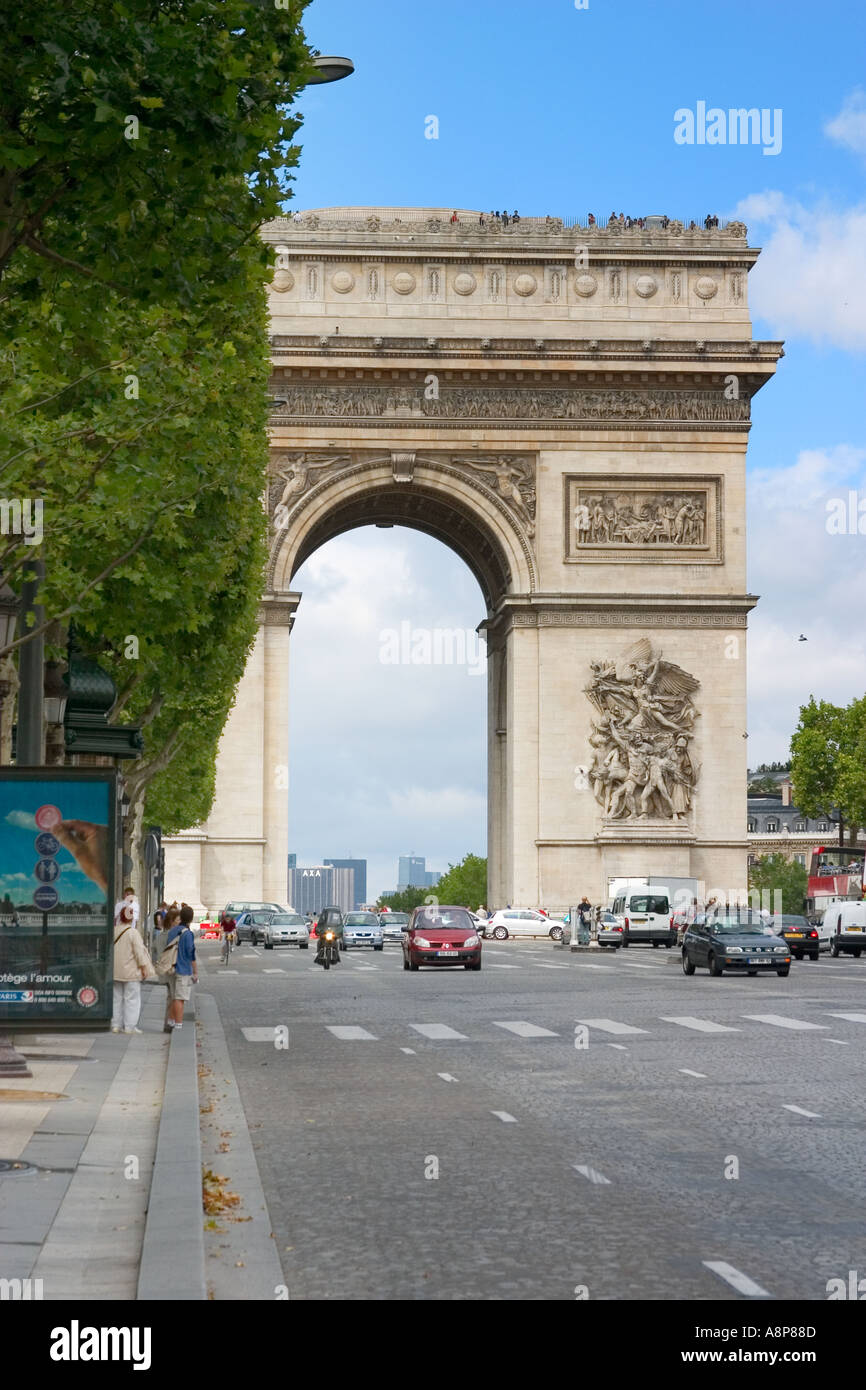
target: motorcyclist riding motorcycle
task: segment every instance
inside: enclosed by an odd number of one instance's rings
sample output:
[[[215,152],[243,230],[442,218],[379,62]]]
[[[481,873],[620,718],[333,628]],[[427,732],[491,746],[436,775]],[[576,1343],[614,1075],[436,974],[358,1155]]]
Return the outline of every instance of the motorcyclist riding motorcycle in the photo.
[[[316,928],[318,949],[315,961],[329,969],[329,965],[339,963],[339,953],[342,948],[343,934],[343,913],[338,907],[327,907],[320,912]]]

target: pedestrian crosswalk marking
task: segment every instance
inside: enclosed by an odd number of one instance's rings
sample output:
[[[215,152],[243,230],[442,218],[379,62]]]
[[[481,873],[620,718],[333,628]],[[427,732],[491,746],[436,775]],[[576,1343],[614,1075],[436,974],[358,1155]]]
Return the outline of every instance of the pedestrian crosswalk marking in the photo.
[[[448,1073],[437,1073],[438,1076],[445,1081],[450,1082],[457,1082],[458,1079],[454,1076]]]
[[[284,968],[278,967],[264,969],[262,973],[287,973]]]
[[[444,1024],[432,1023],[434,1024],[409,1024],[411,1028],[427,1038],[433,1040],[467,1040],[465,1035]]]
[[[242,1032],[247,1041],[258,1043],[264,1042],[273,1044],[276,1037],[275,1026],[269,1027],[242,1027]]]
[[[488,969],[493,968],[513,970],[519,970],[521,967],[514,965],[488,961],[486,965]]]
[[[753,1280],[726,1262],[722,1261],[703,1261],[704,1266],[724,1280],[739,1292],[747,1296],[756,1297],[771,1298],[770,1294]]]
[[[494,1026],[504,1029],[516,1035],[524,1038],[535,1037],[554,1037],[559,1035],[552,1031],[526,1021],[494,1021]]]
[[[660,1016],[662,1020],[687,1028],[707,1033],[736,1032],[742,1031],[737,1028],[719,1024],[711,1021],[691,1016]]]
[[[622,961],[621,966],[629,968],[637,968],[649,970],[655,970],[659,968],[658,966],[645,963],[629,961]]]
[[[782,1107],[796,1114],[811,1118],[821,1118],[820,1115],[802,1108],[793,1104],[786,1104]]]
[[[402,1053],[409,1055],[416,1055],[415,1050],[411,1048],[405,1047],[401,1047],[400,1049]]]
[[[608,1043],[604,1045],[617,1050],[628,1050],[627,1046],[622,1044],[616,1043]]]
[[[684,1074],[700,1079],[706,1079],[706,1074],[701,1073],[687,1068],[680,1068],[679,1071]]]
[[[647,1030],[606,1018],[583,1018],[576,1021],[605,1032],[612,1033],[616,1035],[633,1034],[646,1034]]]
[[[516,1123],[516,1118],[507,1112],[495,1110],[491,1112],[491,1113],[505,1123]]]
[[[765,1023],[778,1027],[796,1031],[817,1030],[825,1030],[827,1026],[775,1014],[763,1014],[759,1015],[746,1015],[742,1017]]]
[[[593,1168],[588,1166],[574,1164],[573,1166],[578,1173],[585,1177],[592,1183],[598,1185],[611,1185],[610,1180],[598,1171]]]
[[[341,1040],[351,1041],[378,1040],[376,1036],[362,1027],[354,1025],[326,1025],[327,1029],[336,1037]]]
[[[559,969],[568,969],[569,967],[563,964],[557,963],[544,963],[538,962],[536,964],[536,968]]]
[[[833,1012],[828,1014],[830,1016],[852,1022],[866,1023],[866,1014],[854,1012],[847,1013],[843,1012]]]

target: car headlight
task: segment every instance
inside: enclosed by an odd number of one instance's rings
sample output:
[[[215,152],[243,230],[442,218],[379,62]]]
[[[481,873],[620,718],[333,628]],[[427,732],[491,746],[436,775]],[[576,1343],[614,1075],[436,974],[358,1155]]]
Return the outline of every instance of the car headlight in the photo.
[[[780,946],[772,948],[774,954],[781,954],[788,955],[788,948],[784,946]]]
[[[473,948],[480,944],[480,938],[476,935],[472,935],[463,941],[463,948]]]
[[[428,948],[432,945],[426,938],[416,935],[414,939],[414,944],[423,948]]]
[[[743,948],[738,946],[729,946],[725,948],[727,954],[743,953]]]

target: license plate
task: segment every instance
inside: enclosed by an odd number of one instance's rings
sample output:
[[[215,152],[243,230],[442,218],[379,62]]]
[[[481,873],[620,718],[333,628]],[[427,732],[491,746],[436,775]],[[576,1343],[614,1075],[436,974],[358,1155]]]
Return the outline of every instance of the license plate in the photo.
[[[631,920],[636,924],[645,924],[648,919],[644,917],[635,917]]]
[[[438,956],[458,956],[458,950],[446,949],[448,950],[439,950],[437,953]]]
[[[787,935],[788,939],[803,939],[805,934],[800,932],[788,932]]]
[[[857,927],[847,927],[847,933],[860,933],[861,928]]]
[[[772,962],[764,958],[749,958],[746,963],[751,966],[771,965]]]

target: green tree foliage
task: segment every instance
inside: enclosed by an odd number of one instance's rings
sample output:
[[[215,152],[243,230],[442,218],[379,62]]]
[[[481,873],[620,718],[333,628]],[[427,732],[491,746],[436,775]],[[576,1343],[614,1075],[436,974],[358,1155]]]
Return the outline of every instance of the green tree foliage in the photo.
[[[386,906],[395,911],[407,913],[411,913],[416,906],[423,905],[437,890],[426,887],[414,887],[410,886],[387,897],[380,897],[377,905],[381,908]]]
[[[41,546],[11,533],[0,538],[0,572],[17,589],[36,553],[46,561],[45,624],[74,622],[80,646],[111,672],[121,692],[116,717],[145,724],[146,752],[140,764],[128,768],[136,824],[145,816],[172,831],[204,818],[212,800],[216,744],[253,639],[266,550],[264,490],[269,362],[265,289],[272,254],[256,235],[262,221],[279,214],[298,152],[291,143],[300,122],[287,109],[312,68],[299,23],[306,0],[112,0],[48,0],[8,12],[0,54],[0,276],[0,493],[43,506]]]
[[[450,866],[434,891],[440,903],[465,906],[474,910],[481,905],[485,905],[487,900],[487,859],[469,852],[459,864]]]
[[[866,695],[843,707],[810,698],[809,703],[801,708],[799,725],[791,740],[793,799],[798,808],[811,818],[839,813],[842,819],[840,839],[845,826],[853,833],[866,822]]]
[[[788,914],[802,914],[808,886],[808,877],[806,868],[798,863],[788,861],[784,855],[776,853],[759,857],[748,870],[748,885],[750,890],[754,889],[768,895],[767,906],[774,911],[776,907],[776,899],[772,896],[777,892],[781,893],[781,911]]]

